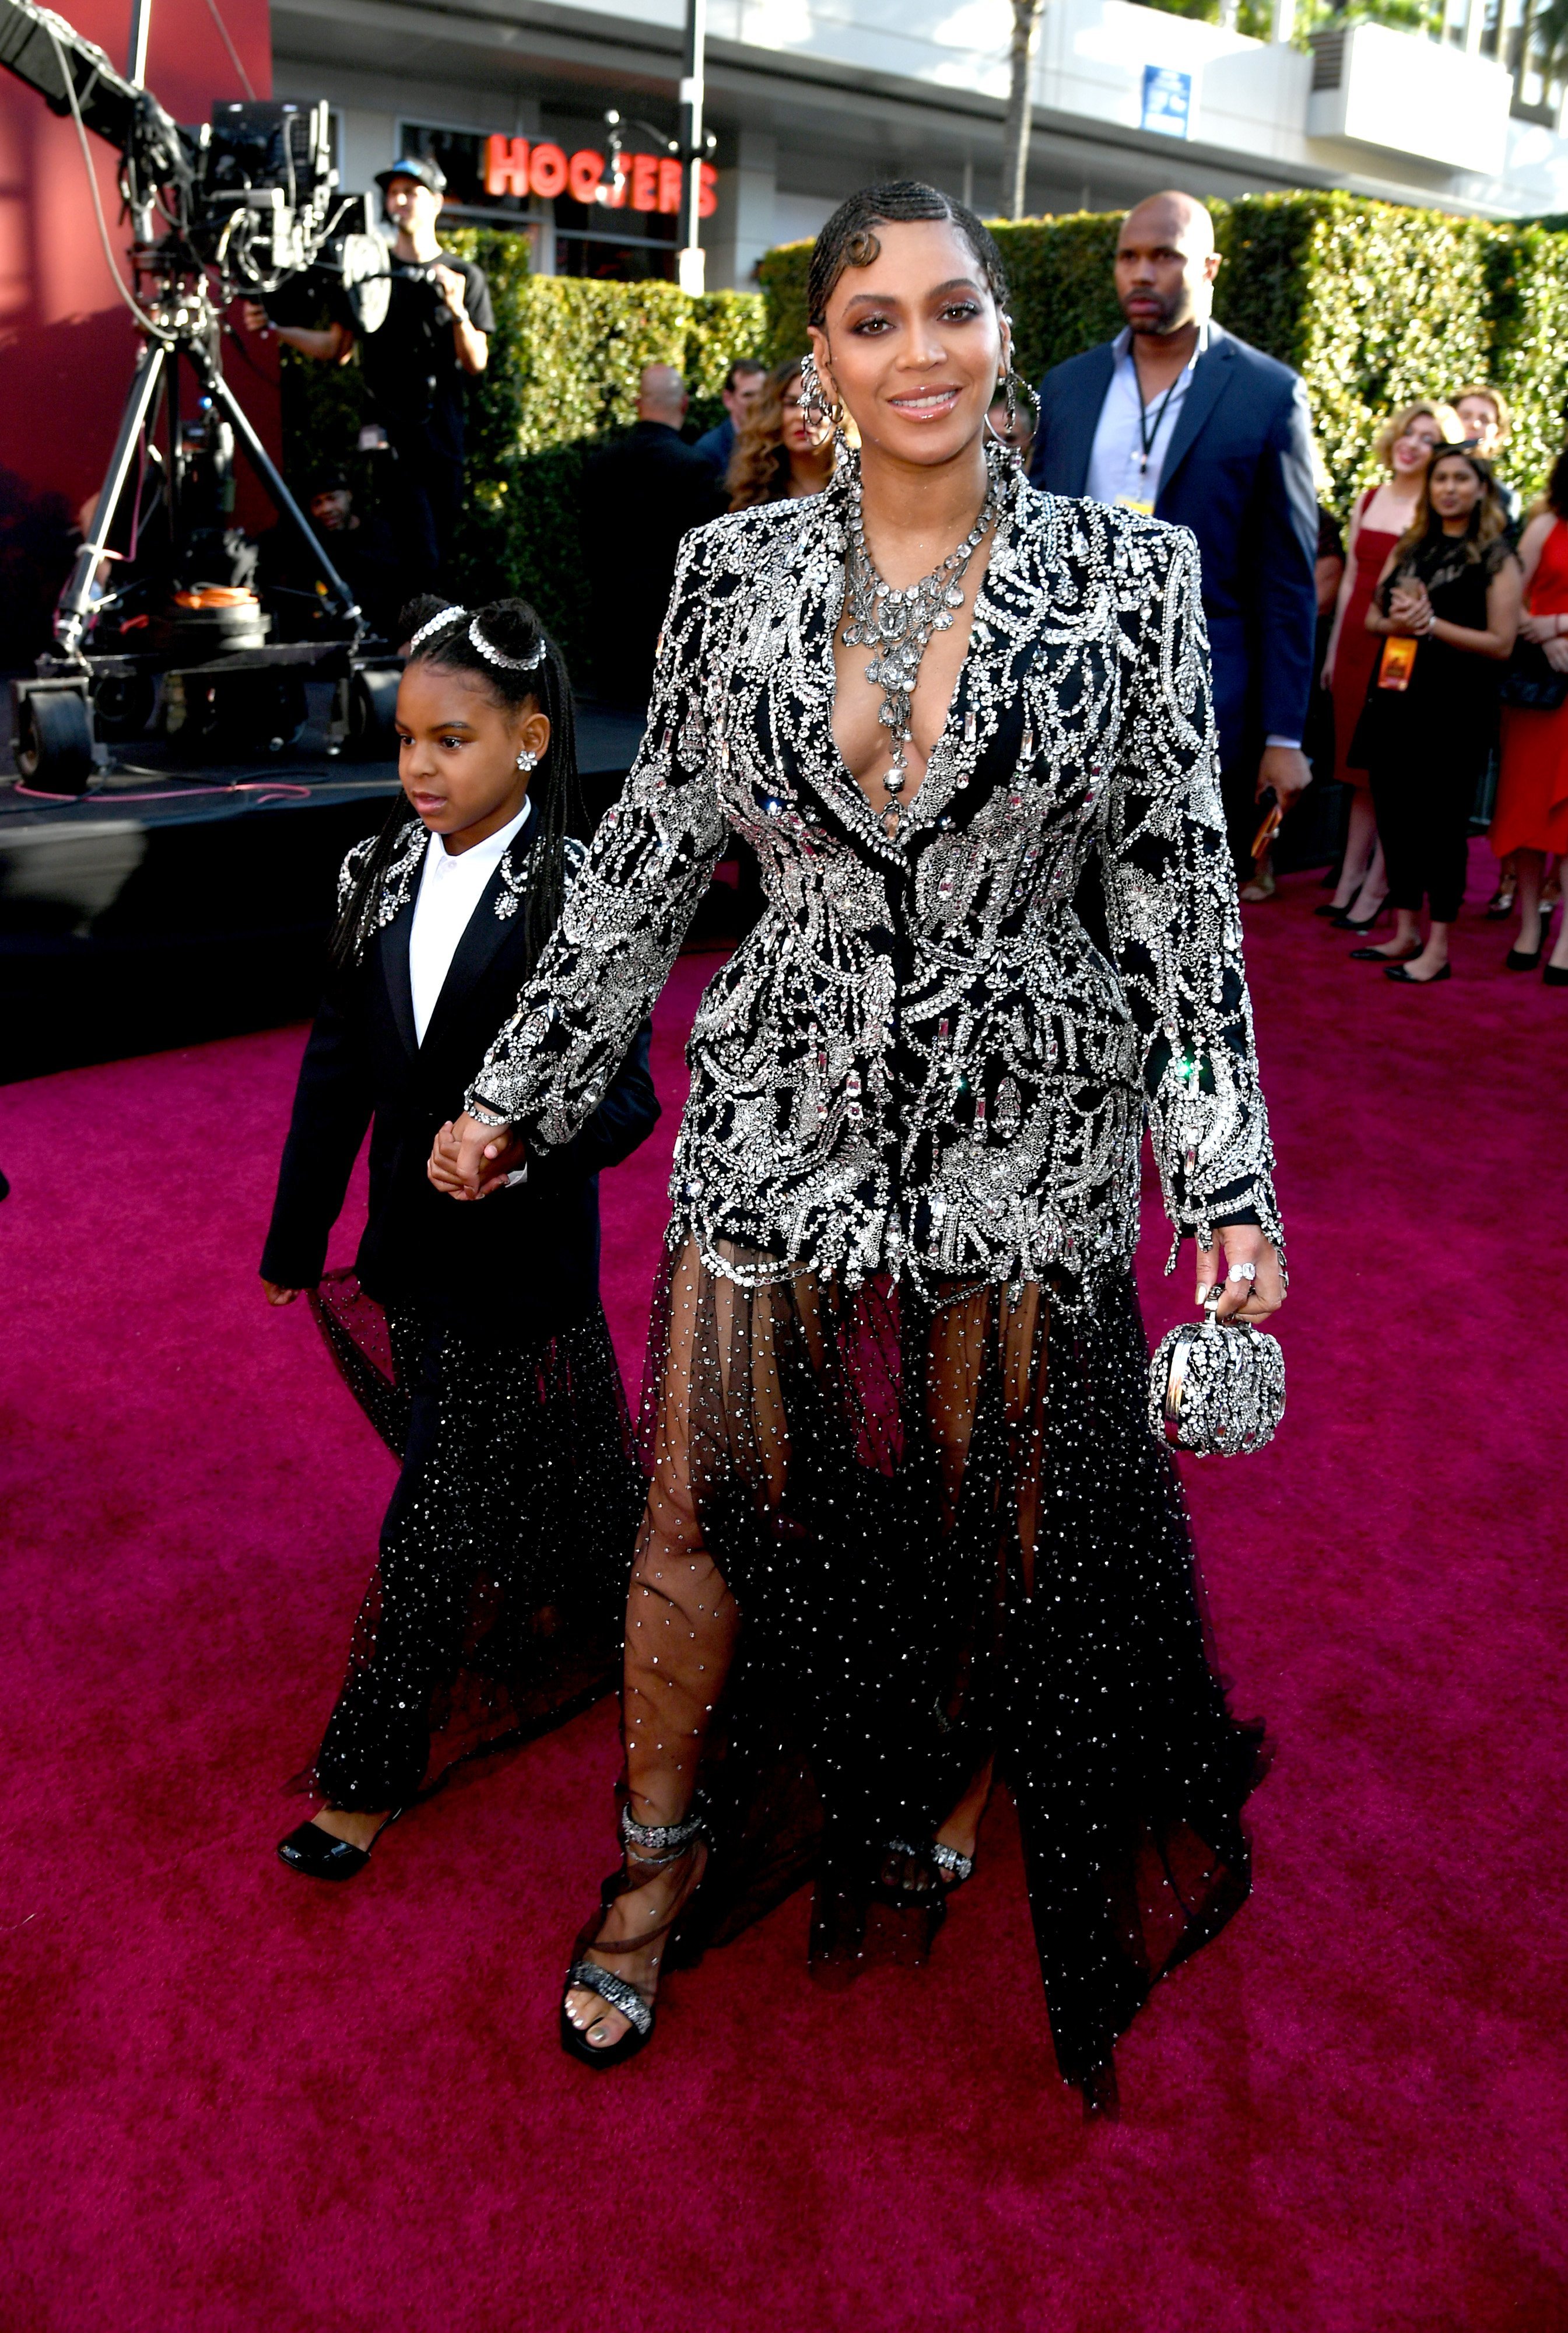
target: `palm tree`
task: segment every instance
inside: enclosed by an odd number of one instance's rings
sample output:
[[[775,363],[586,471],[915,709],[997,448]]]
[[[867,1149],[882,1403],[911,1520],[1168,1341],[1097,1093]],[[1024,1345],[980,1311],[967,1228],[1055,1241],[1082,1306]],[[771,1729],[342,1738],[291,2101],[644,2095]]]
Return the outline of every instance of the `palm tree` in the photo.
[[[1001,215],[1015,219],[1024,216],[1029,139],[1032,117],[1032,81],[1044,0],[1012,0],[1013,23],[1010,53],[1011,80],[1004,131]],[[1568,0],[1556,0],[1556,5],[1568,6]]]

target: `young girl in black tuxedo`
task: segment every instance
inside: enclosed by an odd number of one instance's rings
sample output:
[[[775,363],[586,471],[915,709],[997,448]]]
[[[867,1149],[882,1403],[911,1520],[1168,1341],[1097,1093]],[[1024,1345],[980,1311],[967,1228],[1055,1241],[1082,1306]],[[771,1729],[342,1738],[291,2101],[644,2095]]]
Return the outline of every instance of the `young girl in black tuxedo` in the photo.
[[[559,653],[521,600],[473,611],[424,598],[402,618],[410,649],[397,703],[402,796],[378,835],[349,851],[342,870],[329,985],[302,1064],[262,1270],[268,1301],[284,1305],[321,1282],[328,1240],[368,1125],[371,1129],[369,1214],[352,1282],[333,1278],[318,1301],[351,1379],[378,1381],[360,1356],[385,1325],[394,1366],[403,1470],[382,1528],[379,1559],[354,1636],[348,1675],[313,1767],[321,1809],[281,1843],[284,1862],[314,1877],[348,1878],[363,1867],[377,1834],[454,1754],[548,1724],[612,1681],[641,1487],[629,1455],[626,1402],[598,1298],[598,1175],[643,1142],[657,1118],[645,1028],[598,1111],[577,1138],[475,1207],[454,1207],[429,1184],[425,1162],[548,938],[583,855],[571,696]]]

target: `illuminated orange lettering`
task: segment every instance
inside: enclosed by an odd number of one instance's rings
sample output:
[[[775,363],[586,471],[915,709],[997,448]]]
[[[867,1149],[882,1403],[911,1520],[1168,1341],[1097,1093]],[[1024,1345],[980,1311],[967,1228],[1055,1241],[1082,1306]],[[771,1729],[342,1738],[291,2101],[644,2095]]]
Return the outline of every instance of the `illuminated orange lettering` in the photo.
[[[533,193],[542,198],[550,198],[560,194],[566,187],[569,175],[568,158],[559,146],[550,142],[540,142],[533,148],[529,172],[529,184]]]
[[[658,164],[658,189],[657,208],[662,215],[679,214],[682,201],[684,172],[681,163],[674,158],[661,158]]]
[[[649,155],[637,155],[633,159],[631,206],[636,212],[653,213],[658,206],[658,188],[659,158]]]
[[[569,185],[572,198],[585,205],[596,202],[604,176],[604,156],[590,149],[580,149],[570,156],[569,167]]]
[[[486,147],[485,191],[492,196],[512,195],[525,197],[529,194],[530,145],[528,139],[494,133],[488,138]]]
[[[699,216],[705,218],[712,216],[717,208],[717,169],[712,164],[703,160],[699,167],[700,182],[699,203]]]

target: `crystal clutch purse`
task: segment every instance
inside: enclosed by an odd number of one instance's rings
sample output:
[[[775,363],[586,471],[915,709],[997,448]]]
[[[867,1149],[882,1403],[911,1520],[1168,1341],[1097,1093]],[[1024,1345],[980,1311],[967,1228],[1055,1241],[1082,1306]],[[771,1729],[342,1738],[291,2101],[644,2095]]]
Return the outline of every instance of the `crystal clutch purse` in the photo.
[[[1218,1321],[1218,1296],[1206,1306],[1204,1322],[1180,1324],[1162,1339],[1151,1360],[1149,1414],[1152,1430],[1174,1446],[1197,1455],[1242,1455],[1267,1446],[1282,1419],[1285,1403],[1285,1362],[1277,1341],[1245,1321]]]

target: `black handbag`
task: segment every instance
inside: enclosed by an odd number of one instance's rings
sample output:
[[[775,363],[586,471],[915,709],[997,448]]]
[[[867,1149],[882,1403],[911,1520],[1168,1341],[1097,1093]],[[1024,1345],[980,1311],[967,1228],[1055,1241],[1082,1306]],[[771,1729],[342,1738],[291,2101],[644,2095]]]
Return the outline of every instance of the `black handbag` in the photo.
[[[1549,712],[1559,710],[1568,699],[1568,672],[1555,670],[1546,658],[1543,648],[1533,642],[1517,640],[1501,681],[1501,703],[1515,709]]]

